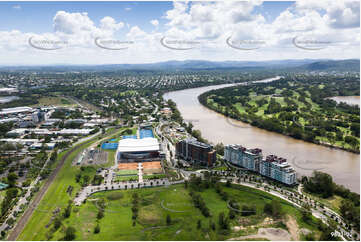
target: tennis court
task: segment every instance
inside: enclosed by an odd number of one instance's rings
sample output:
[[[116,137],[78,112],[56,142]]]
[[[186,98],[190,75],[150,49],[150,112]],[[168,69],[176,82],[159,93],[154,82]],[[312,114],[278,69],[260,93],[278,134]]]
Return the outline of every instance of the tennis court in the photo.
[[[119,163],[118,165],[118,169],[121,170],[137,170],[138,168],[138,163]]]
[[[116,150],[118,146],[118,143],[103,143],[101,147],[102,149],[109,150]]]
[[[139,133],[140,139],[147,138],[154,138],[153,131],[150,129],[140,129]]]
[[[122,138],[125,139],[137,139],[137,136],[135,135],[123,135]]]
[[[142,163],[143,169],[143,173],[146,174],[157,174],[162,173],[161,163],[158,161],[154,161],[156,162],[144,162]]]

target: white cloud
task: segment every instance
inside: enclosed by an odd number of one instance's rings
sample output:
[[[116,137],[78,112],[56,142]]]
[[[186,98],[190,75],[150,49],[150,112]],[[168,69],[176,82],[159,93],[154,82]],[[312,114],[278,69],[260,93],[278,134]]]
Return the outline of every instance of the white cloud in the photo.
[[[129,32],[128,32],[126,36],[130,39],[138,39],[143,37],[144,39],[147,35],[147,33],[142,30],[137,26],[135,26],[131,28]]]
[[[341,1],[328,0],[320,1],[304,0],[302,1],[296,1],[296,9],[301,12],[304,12],[312,10],[321,10],[325,11],[324,18],[330,27],[335,28],[353,28],[360,27],[360,1],[351,1],[349,0]]]
[[[159,21],[155,19],[153,20],[150,21],[150,22],[152,25],[157,27],[159,25]]]
[[[20,10],[21,10],[21,6],[19,5],[15,5],[14,4],[13,9]]]
[[[123,10],[129,11],[132,9],[129,7],[128,7]]]
[[[107,16],[102,19],[101,19],[100,23],[101,23],[100,27],[103,29],[112,30],[118,30],[122,28],[123,28],[124,24],[123,22],[116,23],[116,21],[111,17]]]
[[[165,31],[161,31],[157,28],[148,31],[144,30],[142,25],[133,26],[124,20],[120,21],[106,15],[97,23],[89,17],[87,13],[72,13],[58,10],[53,19],[54,32],[41,34],[25,33],[16,30],[0,32],[0,54],[8,57],[5,61],[21,61],[25,59],[41,63],[116,63],[137,63],[163,61],[173,59],[203,59],[219,61],[226,60],[255,60],[305,58],[359,58],[359,49],[360,42],[358,12],[360,3],[350,2],[325,2],[305,1],[297,2],[292,6],[282,12],[271,22],[267,22],[260,12],[255,13],[254,9],[261,2],[228,2],[173,2],[173,8],[163,13]],[[117,32],[125,26],[125,38],[135,42],[128,50],[120,52],[123,58],[119,61],[119,55],[114,52],[97,48],[94,44],[94,38],[98,37],[109,38],[115,38]],[[40,38],[68,40],[69,44],[68,48],[57,51],[57,55],[51,55],[54,59],[49,58],[49,52],[36,50],[30,47],[27,42],[32,35]],[[292,44],[292,39],[296,36],[310,36],[317,39],[330,41],[333,45],[321,51],[308,52],[295,48]],[[162,37],[184,40],[197,40],[201,42],[201,46],[188,51],[176,51],[165,48],[159,43]],[[232,39],[245,40],[263,40],[267,43],[260,50],[246,52],[230,48],[225,41],[231,35]],[[150,22],[153,26],[159,27],[159,20],[153,18]]]

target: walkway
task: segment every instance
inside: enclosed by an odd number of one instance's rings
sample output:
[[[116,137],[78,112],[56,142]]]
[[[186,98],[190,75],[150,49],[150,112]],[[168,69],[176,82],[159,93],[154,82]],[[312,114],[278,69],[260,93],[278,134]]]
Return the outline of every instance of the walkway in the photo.
[[[143,183],[143,170],[142,163],[138,163],[138,179],[139,183]]]
[[[128,181],[128,182],[115,183],[106,185],[104,184],[97,186],[88,186],[84,188],[80,191],[78,196],[74,199],[74,203],[78,206],[82,204],[87,197],[94,193],[102,191],[113,190],[122,190],[133,189],[150,187],[165,186],[169,186],[169,185],[182,183],[184,181],[171,182],[166,178],[162,179],[156,179],[143,182],[132,182]]]

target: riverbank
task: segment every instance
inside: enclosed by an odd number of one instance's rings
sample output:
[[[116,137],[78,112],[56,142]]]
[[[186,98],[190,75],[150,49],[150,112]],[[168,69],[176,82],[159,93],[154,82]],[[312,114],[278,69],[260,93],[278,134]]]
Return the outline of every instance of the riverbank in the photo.
[[[302,139],[303,138],[298,138],[289,134],[287,134],[280,132],[275,131],[264,128],[261,127],[263,126],[258,126],[252,125],[251,121],[247,119],[239,119],[236,117],[228,117],[226,111],[221,111],[217,109],[212,105],[202,100],[203,95],[207,96],[207,92],[200,95],[198,97],[199,102],[205,107],[214,111],[222,115],[226,118],[236,120],[234,121],[239,121],[253,126],[258,128],[266,130],[270,132],[275,132],[281,135],[282,135],[299,140],[300,140],[311,143],[324,146],[333,149],[337,149],[357,154],[361,154],[359,150],[355,150],[348,148],[333,145],[329,143],[324,142],[317,140],[311,140],[313,141]]]
[[[350,152],[359,153],[359,114],[359,110],[357,106],[350,106],[343,103],[338,104],[326,97],[329,92],[339,90],[341,83],[335,81],[335,88],[326,88],[326,80],[324,85],[315,85],[312,79],[306,78],[296,81],[289,77],[285,77],[268,83],[252,82],[246,85],[239,85],[231,88],[227,87],[208,91],[199,95],[198,100],[202,105],[224,115],[229,118],[244,122],[256,127],[288,136],[308,142],[344,150]]]
[[[355,192],[359,192],[360,188],[360,180],[359,176],[360,164],[360,158],[359,154],[353,153],[338,149],[332,149],[325,146],[309,143],[286,136],[255,127],[236,120],[231,121],[223,115],[205,107],[199,103],[198,98],[199,95],[210,90],[232,86],[236,84],[228,84],[224,85],[217,85],[199,88],[195,88],[172,92],[167,93],[163,96],[165,100],[173,100],[185,121],[192,122],[193,128],[201,131],[202,137],[215,144],[219,143],[228,144],[240,144],[246,147],[253,148],[260,148],[265,156],[273,154],[287,159],[290,164],[294,167],[299,176],[305,175],[310,176],[314,170],[318,171],[322,171],[332,175],[336,183],[341,184]]]

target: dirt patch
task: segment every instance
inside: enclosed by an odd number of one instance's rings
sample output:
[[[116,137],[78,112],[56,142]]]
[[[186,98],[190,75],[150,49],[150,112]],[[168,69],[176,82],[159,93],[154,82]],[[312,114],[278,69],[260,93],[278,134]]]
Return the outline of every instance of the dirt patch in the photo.
[[[292,239],[298,241],[299,239],[299,228],[296,220],[292,217],[288,215],[287,218],[287,220],[286,225],[292,237]]]
[[[283,229],[277,228],[260,228],[257,233],[252,235],[242,236],[235,238],[227,239],[230,240],[238,240],[253,239],[262,238],[267,239],[273,241],[289,241],[291,240],[291,236],[289,232]]]

